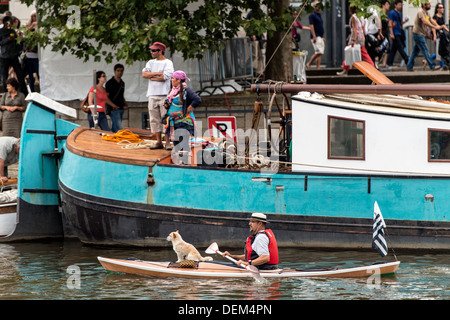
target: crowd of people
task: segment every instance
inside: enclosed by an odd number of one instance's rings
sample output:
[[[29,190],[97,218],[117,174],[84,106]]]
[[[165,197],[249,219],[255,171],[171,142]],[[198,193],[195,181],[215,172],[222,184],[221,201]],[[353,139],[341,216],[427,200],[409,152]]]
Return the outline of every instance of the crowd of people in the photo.
[[[438,55],[431,56],[427,45],[426,38],[431,39],[439,52],[439,39],[447,36],[443,30],[449,31],[443,19],[443,12],[444,6],[440,2],[436,5],[433,17],[429,13],[431,6],[430,2],[422,3],[420,8],[414,20],[412,32],[413,47],[408,57],[406,46],[406,37],[404,28],[404,24],[409,21],[409,17],[403,17],[402,12],[403,0],[396,0],[393,4],[393,9],[389,11],[391,4],[388,0],[384,0],[380,2],[381,6],[380,14],[374,9],[371,16],[367,19],[356,15],[358,8],[354,7],[350,7],[350,11],[351,15],[350,22],[351,31],[348,45],[352,46],[356,43],[360,45],[362,59],[377,67],[383,67],[392,68],[396,54],[399,53],[406,66],[407,71],[413,71],[419,51],[423,54],[424,58],[422,62],[424,70],[427,64],[431,70],[439,70],[445,66],[442,60],[437,66],[434,60]],[[340,75],[347,75],[350,67],[344,64],[344,71],[337,73]],[[380,15],[385,17],[380,18]]]
[[[348,27],[350,31],[348,37],[347,47],[354,47],[356,44],[360,51],[361,59],[378,68],[383,67],[389,68],[393,67],[396,54],[399,53],[408,71],[413,70],[419,51],[423,54],[423,70],[428,66],[432,70],[447,68],[444,62],[450,63],[450,55],[448,45],[450,41],[449,30],[444,20],[444,6],[441,2],[436,4],[434,14],[430,14],[431,5],[429,1],[422,4],[414,20],[411,37],[413,41],[410,56],[407,52],[404,24],[409,21],[409,17],[402,18],[403,0],[397,0],[391,2],[387,0],[381,0],[378,4],[378,9],[369,8],[370,16],[365,18],[356,6],[350,6],[349,11],[350,15]],[[292,35],[293,47],[298,51],[301,30],[309,30],[314,52],[311,58],[306,64],[306,68],[311,68],[312,63],[316,61],[316,70],[320,69],[321,58],[325,49],[325,43],[323,23],[319,2],[315,1],[312,5],[314,9],[313,13],[309,15],[309,27],[303,26],[297,19],[297,12],[293,13],[294,20],[292,24]],[[436,46],[436,54],[430,55],[426,39],[431,39]],[[351,65],[347,65],[344,60],[343,69],[338,75],[347,75]],[[438,64],[434,61],[438,59]]]
[[[172,61],[165,57],[166,47],[162,42],[155,42],[149,47],[152,58],[146,64],[142,71],[142,77],[148,80],[148,87],[147,92],[149,120],[151,132],[155,135],[156,143],[150,149],[162,149],[171,150],[188,136],[193,136],[195,132],[195,122],[194,109],[200,105],[201,99],[196,93],[187,86],[187,81],[191,81],[184,72],[180,70],[175,71]],[[96,92],[97,117],[95,117],[95,110],[91,107],[88,117],[90,127],[94,127],[97,123],[101,130],[117,132],[122,129],[123,111],[129,108],[124,95],[125,91],[125,84],[122,78],[125,67],[121,64],[115,64],[114,69],[114,76],[108,81],[104,71],[96,71],[96,87],[92,86],[89,91],[88,100],[89,105],[94,105],[94,92]],[[107,114],[111,119],[112,129],[109,128]],[[162,140],[163,133],[165,138],[164,144]]]
[[[147,92],[150,127],[156,138],[156,144],[151,148],[156,149],[164,148],[169,150],[181,142],[186,135],[176,135],[177,129],[181,129],[189,135],[194,135],[195,125],[194,109],[200,105],[202,99],[186,85],[190,80],[182,70],[174,71],[173,62],[165,57],[166,46],[160,42],[155,42],[149,47],[152,59],[148,61],[142,72],[142,77],[148,80],[148,88]],[[0,29],[0,80],[4,88],[4,93],[1,97],[0,108],[2,137],[20,139],[23,115],[26,108],[25,98],[29,90],[34,93],[35,86],[39,81],[38,56],[36,48],[27,45],[23,32],[20,28],[20,20],[12,16],[11,12],[7,11],[0,18],[1,22]],[[96,104],[97,108],[90,108],[87,117],[90,127],[98,126],[101,130],[110,131],[115,133],[123,129],[122,124],[124,112],[128,109],[128,104],[125,98],[125,83],[122,78],[125,68],[123,64],[115,64],[113,76],[108,80],[105,72],[101,71],[96,72],[96,85],[91,87],[88,94],[88,105]],[[25,27],[28,32],[33,32],[37,27],[36,12],[33,12]],[[166,138],[163,145],[162,138],[163,133]],[[107,117],[111,118],[111,129]]]
[[[23,114],[26,108],[25,96],[27,95],[27,82],[31,91],[35,91],[35,84],[39,82],[38,56],[36,48],[28,45],[25,39],[25,35],[19,19],[12,15],[11,11],[7,11],[0,15],[0,81],[2,84],[4,93],[1,98],[0,107],[0,127],[2,131],[2,135],[11,137],[20,138]],[[34,32],[36,29],[36,12],[32,12],[29,19],[26,24],[26,32]]]

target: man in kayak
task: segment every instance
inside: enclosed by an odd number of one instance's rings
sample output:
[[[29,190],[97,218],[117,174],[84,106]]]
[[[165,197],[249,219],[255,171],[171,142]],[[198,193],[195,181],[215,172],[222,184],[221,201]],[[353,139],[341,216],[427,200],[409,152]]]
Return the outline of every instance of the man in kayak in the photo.
[[[277,265],[279,260],[277,243],[274,235],[271,229],[266,229],[266,224],[268,223],[266,215],[261,213],[253,213],[249,222],[250,230],[252,234],[247,239],[244,251],[244,254],[238,255],[233,255],[226,251],[223,254],[224,257],[228,255],[232,258],[239,260],[236,264],[251,265],[255,266],[259,269],[264,270],[278,269]]]

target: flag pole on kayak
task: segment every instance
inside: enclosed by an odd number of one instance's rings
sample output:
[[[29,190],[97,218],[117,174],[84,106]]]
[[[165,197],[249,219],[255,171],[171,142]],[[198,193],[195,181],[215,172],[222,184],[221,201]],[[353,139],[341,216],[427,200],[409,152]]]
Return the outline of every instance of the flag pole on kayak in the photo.
[[[384,258],[388,253],[388,248],[387,243],[385,237],[385,233],[386,225],[380,209],[377,202],[375,200],[374,209],[373,226],[373,230],[372,247],[377,250],[380,255]],[[397,262],[397,258],[392,247],[393,254]]]

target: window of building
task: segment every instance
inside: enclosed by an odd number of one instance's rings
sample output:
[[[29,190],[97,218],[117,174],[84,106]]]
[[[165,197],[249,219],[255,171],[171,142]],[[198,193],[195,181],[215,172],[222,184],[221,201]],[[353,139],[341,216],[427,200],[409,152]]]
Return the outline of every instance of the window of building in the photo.
[[[328,159],[365,160],[365,121],[336,117],[332,116],[328,116]]]
[[[446,162],[450,162],[450,130],[428,129],[428,161]]]

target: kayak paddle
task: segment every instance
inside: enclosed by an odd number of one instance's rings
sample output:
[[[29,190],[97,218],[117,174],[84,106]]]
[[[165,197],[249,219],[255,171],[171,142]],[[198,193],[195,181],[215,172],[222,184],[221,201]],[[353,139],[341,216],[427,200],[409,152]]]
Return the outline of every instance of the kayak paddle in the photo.
[[[250,265],[245,265],[241,263],[240,266],[249,271],[255,280],[261,281],[262,279],[258,269],[254,266]],[[214,242],[204,251],[208,254],[212,254],[216,253],[222,255],[222,252],[220,252],[218,246],[216,242]],[[238,261],[227,255],[227,256],[224,257],[237,264]]]

